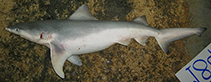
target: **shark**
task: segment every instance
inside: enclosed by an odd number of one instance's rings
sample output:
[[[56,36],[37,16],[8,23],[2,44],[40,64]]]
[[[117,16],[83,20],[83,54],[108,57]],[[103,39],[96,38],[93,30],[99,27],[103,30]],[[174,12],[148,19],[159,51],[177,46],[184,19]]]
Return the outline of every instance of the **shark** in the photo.
[[[159,45],[164,52],[168,54],[168,46],[170,42],[194,35],[200,36],[206,29],[205,27],[189,28],[173,28],[157,29],[149,26],[144,15],[137,18],[132,21],[119,21],[99,20],[91,14],[87,5],[84,4],[78,8],[68,19],[54,20],[44,20],[40,21],[30,22],[21,23],[6,27],[5,29],[10,32],[19,35],[24,38],[28,40],[39,44],[44,45],[50,48],[50,52],[51,62],[54,70],[59,77],[64,78],[66,77],[63,71],[63,66],[65,61],[67,60],[72,63],[81,66],[82,63],[78,55],[87,53],[96,52],[107,48],[116,43],[118,43],[127,46],[130,42],[131,39],[135,39],[138,43],[145,46],[146,42],[149,37],[155,37]]]

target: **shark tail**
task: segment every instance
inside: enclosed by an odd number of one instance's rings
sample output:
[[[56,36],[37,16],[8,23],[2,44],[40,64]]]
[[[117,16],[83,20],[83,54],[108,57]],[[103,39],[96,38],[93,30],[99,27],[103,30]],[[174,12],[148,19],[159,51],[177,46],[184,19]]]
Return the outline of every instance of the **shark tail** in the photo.
[[[200,28],[171,28],[161,29],[159,34],[157,34],[159,35],[155,37],[158,42],[158,43],[163,51],[166,53],[168,53],[168,46],[170,42],[174,41],[187,37],[191,36],[197,34],[195,35],[201,36],[201,35],[207,28],[202,27]]]

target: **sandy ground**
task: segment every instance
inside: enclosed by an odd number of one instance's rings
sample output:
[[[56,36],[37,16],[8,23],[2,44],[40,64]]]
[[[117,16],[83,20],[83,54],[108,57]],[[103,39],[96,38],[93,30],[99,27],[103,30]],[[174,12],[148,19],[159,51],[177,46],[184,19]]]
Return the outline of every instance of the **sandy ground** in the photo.
[[[191,60],[190,56],[186,56],[183,40],[172,42],[169,46],[170,54],[165,54],[161,49],[156,41],[153,37],[149,38],[147,42],[147,46],[143,46],[132,40],[128,46],[124,46],[119,44],[116,44],[102,51],[97,52],[88,54],[80,55],[83,65],[81,66],[77,66],[67,61],[64,65],[64,71],[66,78],[62,79],[55,73],[52,67],[50,60],[49,50],[47,47],[31,42],[20,37],[14,34],[12,34],[4,30],[5,27],[18,23],[35,21],[42,20],[61,19],[65,19],[69,17],[77,8],[83,4],[87,4],[91,12],[94,16],[100,20],[113,20],[130,21],[140,16],[145,15],[150,26],[160,29],[164,28],[181,27],[189,27],[189,13],[188,4],[183,0],[127,0],[129,1],[123,0],[78,0],[80,1],[72,0],[5,0],[0,0],[0,39],[0,81],[11,81],[15,82],[20,81],[24,82],[39,81],[49,81],[53,82],[68,81],[81,81],[85,82],[96,81],[129,81],[141,81],[145,82],[150,81],[167,82],[176,82],[180,81],[176,78],[175,73]]]

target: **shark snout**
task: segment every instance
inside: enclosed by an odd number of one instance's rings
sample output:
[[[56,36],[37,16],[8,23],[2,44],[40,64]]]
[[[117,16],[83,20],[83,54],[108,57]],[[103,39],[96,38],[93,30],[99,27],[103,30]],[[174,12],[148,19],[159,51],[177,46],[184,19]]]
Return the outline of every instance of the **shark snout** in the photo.
[[[12,30],[8,28],[4,28],[6,29],[5,30],[10,31]]]

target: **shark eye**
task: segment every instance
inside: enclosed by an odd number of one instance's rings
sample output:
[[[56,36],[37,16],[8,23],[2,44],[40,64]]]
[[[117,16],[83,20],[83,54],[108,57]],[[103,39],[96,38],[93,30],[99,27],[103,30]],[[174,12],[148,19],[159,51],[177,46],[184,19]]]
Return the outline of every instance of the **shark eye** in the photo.
[[[19,31],[18,27],[17,29],[16,27],[15,31]]]

